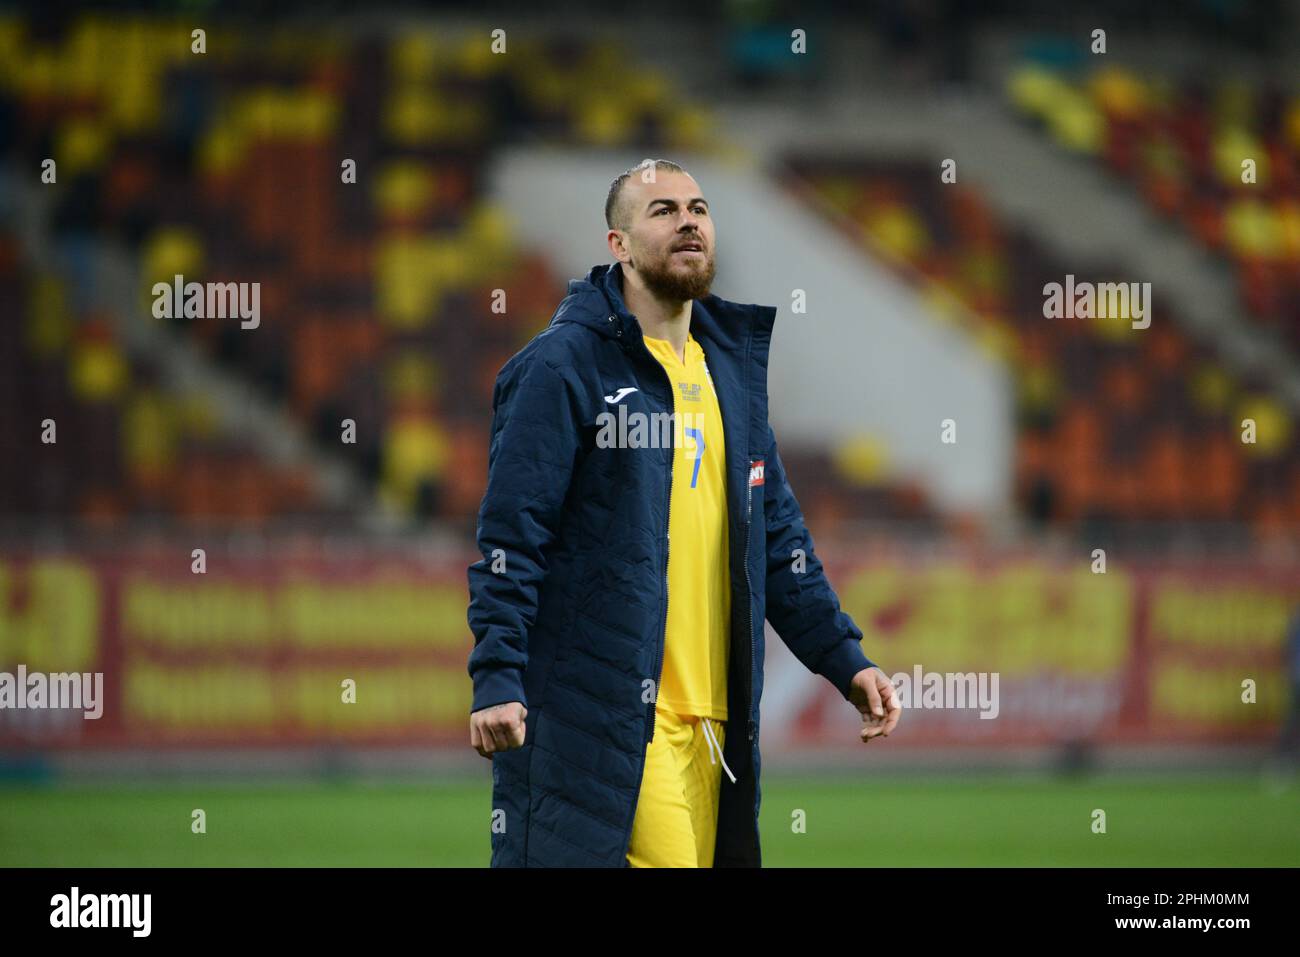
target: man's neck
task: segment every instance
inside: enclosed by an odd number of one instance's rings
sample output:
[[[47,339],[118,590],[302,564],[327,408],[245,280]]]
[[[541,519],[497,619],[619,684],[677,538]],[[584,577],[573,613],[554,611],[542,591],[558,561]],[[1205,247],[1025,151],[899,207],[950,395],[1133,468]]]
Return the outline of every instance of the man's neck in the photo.
[[[685,345],[688,336],[692,311],[692,300],[681,301],[665,300],[656,297],[633,272],[622,269],[624,301],[628,309],[636,318],[645,336],[670,342],[679,358],[685,362]]]

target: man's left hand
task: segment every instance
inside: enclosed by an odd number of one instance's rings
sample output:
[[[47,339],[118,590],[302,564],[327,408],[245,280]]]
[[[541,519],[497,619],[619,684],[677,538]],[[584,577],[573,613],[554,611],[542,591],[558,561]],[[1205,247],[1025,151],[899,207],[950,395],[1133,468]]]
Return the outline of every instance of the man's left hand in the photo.
[[[865,722],[860,739],[865,743],[878,736],[887,737],[897,724],[901,715],[901,708],[895,688],[879,668],[873,667],[858,672],[853,678],[850,693],[850,700],[859,710]]]

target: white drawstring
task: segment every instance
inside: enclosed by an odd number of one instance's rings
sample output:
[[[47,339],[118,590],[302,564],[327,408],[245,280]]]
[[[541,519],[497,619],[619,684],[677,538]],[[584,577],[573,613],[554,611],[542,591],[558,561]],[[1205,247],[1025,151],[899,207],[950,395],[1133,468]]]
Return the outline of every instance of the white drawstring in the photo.
[[[701,724],[707,740],[710,746],[710,754],[711,764],[719,763],[714,758],[714,751],[716,748],[718,760],[721,760],[722,766],[732,783],[736,783],[736,779],[734,775],[726,764],[725,760],[722,756],[722,748],[718,743],[716,737],[709,724],[710,719],[706,717],[701,717]]]

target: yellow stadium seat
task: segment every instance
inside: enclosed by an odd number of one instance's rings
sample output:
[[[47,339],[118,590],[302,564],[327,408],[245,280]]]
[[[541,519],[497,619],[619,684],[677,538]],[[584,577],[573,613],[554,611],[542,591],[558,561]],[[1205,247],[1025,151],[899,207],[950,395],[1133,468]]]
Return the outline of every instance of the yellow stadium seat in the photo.
[[[483,78],[503,68],[504,61],[508,59],[511,39],[508,30],[506,53],[493,53],[494,39],[487,33],[476,32],[462,39],[453,56],[454,67],[457,73],[468,78]]]
[[[868,233],[888,252],[904,261],[916,262],[932,247],[926,224],[912,210],[902,205],[889,205],[872,212],[865,224]]]
[[[1217,366],[1207,363],[1202,363],[1193,375],[1191,381],[1191,393],[1197,405],[1207,412],[1215,413],[1224,410],[1233,397],[1235,387],[1230,377]]]
[[[1278,256],[1283,249],[1281,229],[1277,213],[1262,201],[1254,198],[1248,198],[1229,202],[1224,217],[1224,237],[1229,248],[1239,257],[1256,257],[1270,259]]]
[[[1243,420],[1249,419],[1255,422],[1255,443],[1243,442],[1242,447],[1245,454],[1259,458],[1272,458],[1289,451],[1292,429],[1292,423],[1285,409],[1268,395],[1249,395],[1238,403],[1233,426],[1241,429]]]
[[[1072,92],[1050,106],[1046,115],[1049,126],[1058,142],[1071,150],[1087,153],[1096,153],[1100,151],[1105,138],[1105,119],[1089,101]]]
[[[986,354],[995,359],[1004,362],[1010,362],[1014,360],[1017,340],[1015,334],[998,320],[991,320],[981,324],[976,333],[976,343]]]
[[[1007,85],[1009,98],[1018,108],[1032,115],[1042,115],[1068,92],[1068,87],[1056,72],[1042,67],[1030,65],[1014,69],[1008,79]]]
[[[220,420],[212,397],[206,393],[194,392],[183,397],[176,406],[177,421],[186,434],[202,438],[212,437],[217,434]]]
[[[408,81],[427,82],[436,76],[439,64],[445,54],[437,36],[432,32],[421,32],[403,36],[394,41],[389,51],[389,71],[395,80],[401,83]]]
[[[718,125],[706,109],[678,105],[666,110],[663,119],[663,126],[667,140],[674,149],[715,152],[719,145],[712,142],[712,134]],[[725,145],[737,155],[745,155],[739,143],[732,141]]]
[[[433,420],[421,417],[405,416],[389,424],[384,440],[382,475],[382,493],[388,501],[404,511],[412,510],[419,482],[426,480],[439,481],[451,454],[451,444],[444,430]]]
[[[130,381],[130,369],[115,343],[91,339],[81,341],[74,345],[69,364],[69,381],[74,394],[87,401],[107,401],[118,397]]]
[[[385,132],[394,142],[405,145],[420,145],[434,142],[442,121],[443,106],[437,94],[430,90],[420,87],[407,86],[393,91],[384,106],[383,122]]]
[[[1218,130],[1214,136],[1213,151],[1215,169],[1221,181],[1227,185],[1252,189],[1258,186],[1242,183],[1243,160],[1250,159],[1255,161],[1256,183],[1259,187],[1267,184],[1269,176],[1269,158],[1265,145],[1241,126],[1233,124]]]
[[[198,148],[197,164],[203,173],[214,176],[224,176],[233,173],[243,162],[248,146],[247,138],[234,123],[215,123],[209,127],[200,140]]]
[[[881,484],[888,475],[889,459],[886,446],[878,437],[864,434],[853,437],[835,446],[832,451],[832,464],[837,474],[850,484],[861,487]]]
[[[431,357],[408,352],[391,361],[385,370],[383,379],[385,391],[390,401],[394,403],[409,402],[415,400],[428,401],[441,386],[443,377],[438,362]]]
[[[131,396],[123,410],[122,429],[122,445],[124,457],[128,467],[133,472],[143,470],[155,471],[168,468],[174,463],[176,455],[177,427],[174,413],[166,399],[154,389],[139,389]]]
[[[52,276],[41,276],[34,284],[29,300],[26,333],[28,347],[35,356],[48,359],[62,352],[72,338],[73,320],[69,314],[63,285]]]
[[[192,280],[197,281],[204,267],[204,249],[198,233],[186,227],[170,226],[157,229],[145,244],[142,257],[144,289],[152,301],[152,286],[159,282],[171,283],[176,275],[182,275],[187,282]]]
[[[1135,119],[1143,114],[1148,106],[1146,86],[1137,75],[1126,69],[1112,66],[1098,70],[1089,78],[1088,87],[1096,102],[1104,109],[1121,119]]]
[[[1029,411],[1041,411],[1055,408],[1064,392],[1060,377],[1056,370],[1046,363],[1035,363],[1023,369],[1017,380],[1020,402]]]
[[[377,172],[373,193],[375,204],[383,214],[393,216],[413,216],[424,210],[433,198],[434,192],[431,172],[425,164],[409,160],[399,160],[387,164]]]
[[[434,240],[425,238],[390,237],[379,242],[375,258],[375,280],[377,288],[377,304],[380,316],[386,324],[398,328],[415,328],[427,322],[440,278],[436,273],[438,264]]]
[[[575,132],[583,142],[598,146],[615,146],[625,142],[632,129],[635,115],[626,110],[618,99],[602,92],[593,95],[589,94],[582,99],[575,110]]]
[[[89,117],[73,117],[61,125],[56,135],[55,155],[60,171],[66,175],[101,168],[106,161],[110,148],[110,136],[102,124]]]

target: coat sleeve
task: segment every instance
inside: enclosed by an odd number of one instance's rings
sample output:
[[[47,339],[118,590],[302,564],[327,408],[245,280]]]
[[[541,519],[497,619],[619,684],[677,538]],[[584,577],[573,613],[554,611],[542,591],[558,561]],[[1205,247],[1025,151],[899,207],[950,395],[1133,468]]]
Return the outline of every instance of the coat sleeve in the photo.
[[[540,588],[547,572],[547,551],[555,536],[581,444],[579,419],[573,395],[560,372],[536,355],[520,368],[501,372],[494,391],[492,432],[489,446],[487,487],[478,515],[477,542],[482,558],[468,568],[470,602],[467,615],[475,643],[467,665],[473,684],[472,711],[515,700],[527,706],[522,677],[528,662],[528,636],[537,614]]]
[[[782,640],[807,669],[828,679],[848,700],[852,678],[860,671],[874,666],[861,649],[862,632],[841,608],[817,555],[797,501],[787,479],[774,434],[769,425],[764,474],[764,500],[766,516],[766,617]],[[797,549],[803,554],[803,571],[796,570]]]

